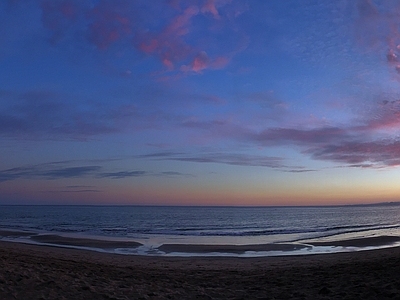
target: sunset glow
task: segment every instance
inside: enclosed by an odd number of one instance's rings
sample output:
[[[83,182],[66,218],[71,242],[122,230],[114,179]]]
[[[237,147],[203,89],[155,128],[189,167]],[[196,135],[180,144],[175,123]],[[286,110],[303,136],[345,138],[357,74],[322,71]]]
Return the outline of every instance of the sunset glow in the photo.
[[[347,0],[338,1],[168,0],[153,1],[105,0],[4,0],[0,5],[0,204],[120,204],[167,205],[324,205],[370,203],[400,200],[400,39],[400,5],[399,1]]]

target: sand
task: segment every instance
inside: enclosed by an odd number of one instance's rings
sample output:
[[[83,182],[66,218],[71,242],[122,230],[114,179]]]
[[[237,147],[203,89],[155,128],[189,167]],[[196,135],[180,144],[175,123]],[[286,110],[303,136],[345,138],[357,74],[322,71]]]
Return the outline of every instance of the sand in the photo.
[[[71,249],[4,242],[0,242],[0,299],[400,299],[400,247],[379,250],[345,253],[296,256],[255,258],[191,257],[186,258],[168,257],[152,257],[111,254]]]

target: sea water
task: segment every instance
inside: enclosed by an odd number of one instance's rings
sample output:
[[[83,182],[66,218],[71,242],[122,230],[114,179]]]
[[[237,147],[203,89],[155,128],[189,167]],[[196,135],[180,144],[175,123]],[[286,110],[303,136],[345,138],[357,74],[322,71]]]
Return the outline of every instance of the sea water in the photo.
[[[144,245],[135,249],[123,248],[108,250],[116,253],[154,255],[191,255],[191,253],[164,253],[156,249],[163,244],[245,245],[266,244],[306,244],[310,241],[328,241],[383,236],[400,236],[400,206],[397,202],[377,205],[281,207],[234,207],[146,206],[0,206],[0,229],[15,231],[14,235],[0,235],[1,239],[9,241],[36,243],[30,236],[48,234],[79,238],[91,238],[114,241],[135,241]],[[302,254],[356,250],[340,247],[309,247],[301,250],[248,252],[234,256],[252,256]],[[231,253],[202,253],[202,255],[234,255]],[[394,245],[379,245],[381,247]]]

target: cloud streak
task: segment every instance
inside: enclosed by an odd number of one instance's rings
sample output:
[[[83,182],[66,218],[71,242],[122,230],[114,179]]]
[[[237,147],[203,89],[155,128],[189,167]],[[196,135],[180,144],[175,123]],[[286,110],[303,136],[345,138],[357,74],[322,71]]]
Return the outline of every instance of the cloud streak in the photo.
[[[219,153],[215,152],[211,153],[202,153],[192,154],[181,152],[176,152],[171,151],[167,152],[160,152],[137,156],[137,158],[141,158],[159,160],[167,160],[197,163],[209,163],[239,166],[264,167],[288,172],[306,172],[313,171],[300,166],[293,166],[285,164],[285,159],[281,157],[276,157],[255,155],[235,153]]]
[[[125,170],[110,172],[105,171],[106,168],[100,165],[90,165],[76,166],[76,164],[84,162],[65,161],[63,162],[54,162],[28,166],[24,166],[1,170],[0,171],[0,183],[20,179],[36,179],[55,180],[75,178],[79,179],[86,178],[100,179],[107,178],[115,180],[129,178],[154,176],[157,177],[178,177],[182,176],[187,177],[193,177],[193,175],[188,173],[183,173],[175,171],[159,171],[155,172],[151,171],[135,170]],[[71,185],[66,187],[71,191],[94,190],[93,186],[79,185]],[[156,155],[156,157],[162,156],[162,154]]]
[[[140,177],[148,174],[147,172],[143,171],[121,171],[117,172],[112,172],[99,174],[99,177],[102,178],[106,178],[119,179],[133,177]]]
[[[136,112],[133,106],[120,105],[116,107],[94,106],[90,107],[90,109],[71,103],[67,97],[48,91],[31,91],[23,93],[15,93],[11,92],[4,95],[0,95],[0,103],[10,103],[5,107],[0,107],[0,135],[7,137],[30,139],[63,139],[67,138],[74,139],[85,139],[93,136],[121,132],[129,120],[136,116]]]
[[[92,176],[97,173],[101,170],[101,166],[89,166],[67,167],[60,167],[57,165],[65,163],[48,163],[44,164],[31,166],[18,167],[9,169],[1,170],[0,173],[0,182],[14,180],[22,178],[23,179],[42,178],[52,180],[70,178],[81,178],[85,177]]]

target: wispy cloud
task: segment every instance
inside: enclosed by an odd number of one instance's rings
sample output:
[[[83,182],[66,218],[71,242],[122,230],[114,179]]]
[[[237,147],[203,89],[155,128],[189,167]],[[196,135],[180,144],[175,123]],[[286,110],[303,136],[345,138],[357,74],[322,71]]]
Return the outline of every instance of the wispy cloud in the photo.
[[[46,171],[42,171],[40,175],[41,176],[51,179],[65,178],[82,177],[98,172],[101,168],[100,166],[83,166],[79,167],[69,167],[57,169],[54,169]]]
[[[333,145],[327,145],[323,147],[309,150],[313,158],[317,159],[334,161],[337,162],[348,163],[350,167],[370,168],[383,167],[400,166],[400,140],[382,140],[380,141],[365,142],[363,141],[356,141],[340,143]]]
[[[21,178],[28,178],[26,179],[35,178],[53,179],[70,178],[79,178],[86,177],[90,175],[96,174],[101,168],[100,166],[89,166],[67,167],[59,167],[59,163],[47,163],[44,164],[29,166],[18,167],[9,169],[1,170],[0,173],[0,181],[6,181],[13,180]]]
[[[43,193],[48,193],[52,194],[59,193],[72,193],[70,194],[77,193],[99,193],[103,192],[102,190],[91,188],[93,189],[89,189],[90,188],[86,189],[74,189],[56,190],[50,190],[40,191]]]
[[[187,173],[183,173],[175,171],[154,171],[132,170],[124,170],[111,172],[107,172],[107,168],[100,165],[83,165],[85,161],[64,161],[62,162],[52,162],[40,164],[17,167],[8,169],[0,170],[0,182],[10,181],[20,179],[36,179],[57,180],[71,178],[91,178],[95,179],[108,178],[116,180],[125,178],[146,177],[153,176],[157,177],[162,176],[169,177],[186,176],[191,177],[194,175]],[[65,187],[70,191],[93,191],[97,190],[93,186],[81,185],[70,185]],[[162,152],[153,156],[158,157],[162,156]]]
[[[256,156],[241,154],[217,153],[212,153],[210,154],[191,155],[180,157],[175,157],[170,159],[174,160],[185,161],[189,162],[212,163],[216,163],[232,165],[247,166],[259,166],[273,168],[280,168],[284,167],[283,163],[283,159],[279,157],[268,157]]]
[[[165,172],[161,172],[161,175],[170,176],[185,176],[185,177],[189,176],[190,177],[194,175],[188,173],[184,173],[173,171],[167,171]]]
[[[67,193],[99,193],[103,191],[101,190],[96,188],[96,186],[88,185],[71,185],[63,187],[66,189],[62,190],[56,192]],[[52,193],[55,191],[48,191]]]
[[[335,127],[322,127],[320,128],[299,128],[301,129],[293,128],[272,128],[264,130],[249,137],[254,141],[256,141],[263,145],[283,145],[289,143],[295,143],[295,144],[308,146],[327,143],[331,142],[340,141],[346,140],[350,138],[350,135],[346,129]]]
[[[386,55],[388,65],[395,73],[400,74],[400,32],[398,28],[398,20],[400,16],[400,4],[396,1],[384,2],[380,3],[375,1],[367,0],[358,0],[357,4],[357,8],[359,16],[357,24],[357,30],[356,32],[358,40],[363,46]]]
[[[215,152],[209,153],[202,153],[192,154],[186,153],[169,151],[171,152],[161,152],[137,156],[139,158],[143,158],[159,160],[165,160],[180,161],[198,163],[206,163],[223,164],[241,166],[266,167],[289,172],[302,172],[315,171],[313,170],[309,170],[301,166],[296,166],[285,164],[285,159],[281,157],[262,156],[258,155],[235,153],[219,153]]]
[[[349,167],[372,168],[391,167],[400,165],[400,139],[394,134],[400,127],[397,110],[380,110],[378,105],[373,116],[364,116],[363,123],[359,125],[360,119],[355,120],[356,124],[340,127],[334,127],[294,128],[271,128],[258,132],[242,136],[250,142],[264,146],[276,146],[289,145],[296,146],[303,154],[308,155],[313,159],[320,160],[343,163],[347,163]]]
[[[115,172],[103,173],[99,174],[99,177],[106,178],[118,179],[132,177],[138,177],[143,176],[148,174],[147,172],[143,171],[118,171],[120,172]]]
[[[133,1],[123,0],[111,1],[101,0],[96,2],[69,0],[60,1],[42,0],[41,5],[43,25],[50,35],[49,41],[54,45],[61,44],[67,42],[76,44],[84,42],[92,44],[100,51],[114,51],[122,47],[126,47],[157,59],[164,66],[166,71],[178,71],[199,73],[207,69],[220,69],[225,67],[240,47],[234,44],[229,48],[236,51],[222,51],[210,55],[208,50],[215,49],[214,45],[204,43],[205,39],[198,39],[199,28],[194,21],[200,19],[207,22],[207,26],[202,26],[203,34],[207,36],[207,28],[211,28],[216,24],[212,30],[222,26],[227,31],[232,25],[232,11],[222,9],[233,5],[230,1],[199,0],[193,1],[177,1],[173,4],[169,1],[159,1],[155,3],[147,1]],[[231,36],[237,36],[236,30],[230,30]],[[233,43],[238,44],[242,37]],[[158,16],[157,20],[153,19],[156,14]]]
[[[93,105],[88,109],[89,103],[82,107],[69,101],[68,97],[48,91],[31,91],[23,93],[17,93],[11,92],[5,95],[0,95],[0,102],[8,103],[8,106],[4,106],[0,107],[0,135],[8,137],[35,139],[63,139],[67,138],[71,139],[84,139],[93,136],[118,132],[124,128],[125,122],[129,120],[136,115],[136,111],[133,106],[122,105],[114,107],[108,107],[97,105]]]

